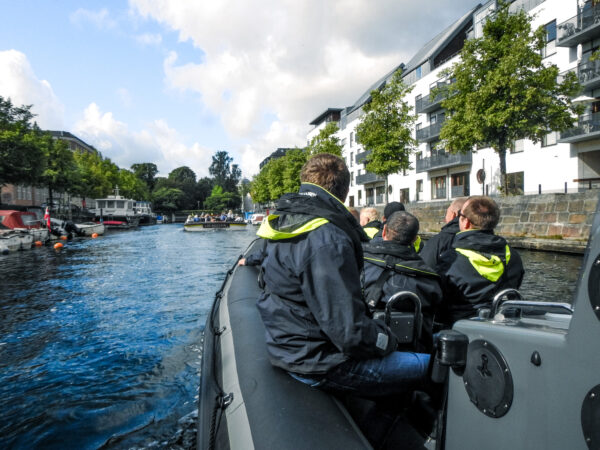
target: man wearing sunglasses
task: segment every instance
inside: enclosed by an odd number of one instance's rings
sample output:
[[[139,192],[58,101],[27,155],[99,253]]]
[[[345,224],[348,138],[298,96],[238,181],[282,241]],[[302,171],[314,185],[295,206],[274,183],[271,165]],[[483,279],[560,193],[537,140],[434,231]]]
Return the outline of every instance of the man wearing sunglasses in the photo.
[[[505,239],[495,234],[494,229],[499,222],[500,210],[493,199],[483,196],[473,196],[468,198],[458,213],[458,222],[460,231],[456,234],[451,248],[442,254],[439,267],[442,278],[442,285],[444,293],[444,302],[435,320],[449,326],[460,319],[476,316],[480,308],[490,307],[493,297],[503,289],[520,287],[524,273],[522,261],[518,253],[508,245]]]

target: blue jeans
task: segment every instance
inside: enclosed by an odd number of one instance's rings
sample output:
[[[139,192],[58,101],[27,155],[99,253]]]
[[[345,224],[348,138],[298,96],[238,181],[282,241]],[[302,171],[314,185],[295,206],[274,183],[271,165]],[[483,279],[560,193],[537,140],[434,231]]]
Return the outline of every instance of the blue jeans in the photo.
[[[355,394],[360,396],[375,397],[407,393],[425,387],[427,378],[430,355],[418,353],[396,351],[384,357],[365,360],[349,360],[337,366],[331,370],[322,378],[312,378],[289,373],[292,377],[310,386],[338,393],[344,393]]]

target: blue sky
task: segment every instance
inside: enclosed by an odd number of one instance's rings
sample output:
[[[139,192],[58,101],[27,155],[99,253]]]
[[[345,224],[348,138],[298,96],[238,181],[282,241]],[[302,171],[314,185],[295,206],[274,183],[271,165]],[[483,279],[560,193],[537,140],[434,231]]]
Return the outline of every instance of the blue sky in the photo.
[[[200,176],[207,176],[212,154],[219,150],[227,150],[249,178],[258,171],[258,163],[278,147],[303,146],[310,121],[328,107],[350,106],[370,84],[397,64],[407,61],[422,45],[476,4],[473,0],[430,0],[426,3],[403,0],[304,0],[277,0],[253,2],[238,0],[192,0],[66,1],[0,0],[3,22],[0,32],[0,96],[10,97],[15,104],[31,104],[42,128],[68,130],[93,145],[123,168],[139,162],[156,162],[162,176],[185,164]]]

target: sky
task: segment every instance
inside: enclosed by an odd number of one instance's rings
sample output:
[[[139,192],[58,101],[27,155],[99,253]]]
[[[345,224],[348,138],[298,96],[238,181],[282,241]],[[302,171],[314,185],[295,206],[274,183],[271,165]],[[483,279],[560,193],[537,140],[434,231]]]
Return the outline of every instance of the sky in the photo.
[[[208,170],[215,152],[225,150],[242,169],[243,176],[250,179],[259,170],[259,162],[279,147],[305,146],[310,122],[329,107],[351,106],[376,80],[412,56],[427,42],[477,4],[476,0],[241,0],[160,0],[98,1],[0,0],[3,21],[0,30],[0,95],[18,105],[31,105],[41,129],[70,131],[124,169],[136,163],[154,162],[163,177],[177,167],[188,166],[200,177],[209,176]]]

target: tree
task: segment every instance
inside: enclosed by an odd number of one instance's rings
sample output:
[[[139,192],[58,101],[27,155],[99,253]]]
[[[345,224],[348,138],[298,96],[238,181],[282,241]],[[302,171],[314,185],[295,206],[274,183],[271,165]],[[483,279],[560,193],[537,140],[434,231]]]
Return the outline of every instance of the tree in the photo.
[[[570,98],[581,90],[574,72],[567,73],[562,82],[558,82],[559,71],[557,65],[546,65],[542,60],[541,52],[545,45],[545,33],[542,27],[532,32],[531,17],[522,9],[514,14],[509,13],[508,4],[499,1],[498,9],[484,24],[482,37],[466,41],[461,53],[461,61],[454,64],[444,75],[457,81],[445,88],[448,96],[441,104],[447,111],[446,119],[441,132],[441,143],[450,153],[465,153],[475,148],[491,147],[499,155],[502,192],[508,194],[506,171],[506,152],[515,140],[527,138],[536,143],[552,131],[563,131],[573,126],[576,114],[581,112],[580,107],[573,105]],[[435,89],[431,95],[438,95]]]
[[[197,188],[196,179],[196,175],[188,166],[182,166],[171,171],[168,176],[170,183],[170,187],[176,188],[183,192],[183,197],[179,199],[178,206],[182,209],[192,209],[197,207],[196,192]]]
[[[228,151],[217,151],[212,158],[212,163],[209,168],[209,172],[213,177],[213,184],[216,185],[221,186],[225,192],[237,192],[237,185],[241,177],[241,171],[237,164],[230,164],[233,162],[233,158],[229,156]]]
[[[228,209],[235,209],[239,208],[240,204],[240,198],[237,194],[229,192],[223,192],[222,186],[215,185],[212,191],[210,196],[206,199],[205,204],[205,208],[213,212],[221,212]]]
[[[10,99],[5,99],[0,96],[0,186],[10,183],[29,184],[34,185],[39,184],[46,162],[46,154],[40,141],[42,134],[38,127],[32,121],[34,116],[30,111],[31,105],[17,107],[13,105]]]
[[[143,181],[144,181],[147,187],[150,192],[154,189],[156,182],[155,178],[158,171],[156,164],[152,163],[137,163],[130,166],[136,176]]]
[[[196,183],[196,175],[193,170],[186,166],[182,166],[177,168],[170,172],[168,176],[169,180],[173,181],[177,183]]]
[[[50,206],[53,200],[53,192],[71,192],[76,190],[76,186],[80,185],[78,167],[74,158],[73,153],[68,147],[67,143],[63,140],[55,139],[49,133],[45,133],[40,139],[40,143],[45,152],[46,159],[47,163],[41,176],[40,183],[48,188]]]
[[[309,157],[308,151],[303,149],[295,148],[296,149],[289,150],[284,157],[283,182],[283,192],[297,192],[300,186],[300,175],[303,165],[305,164]]]
[[[170,212],[179,209],[179,205],[184,197],[184,193],[179,189],[165,186],[159,187],[157,186],[152,195],[152,202],[154,210],[157,211]]]
[[[264,166],[259,173],[254,176],[251,182],[250,192],[253,202],[261,204],[268,203],[271,199],[269,193],[269,186],[268,175]]]
[[[365,168],[368,171],[385,177],[385,190],[387,203],[387,176],[403,169],[410,169],[409,155],[416,146],[416,142],[412,135],[412,129],[416,118],[412,112],[413,107],[403,99],[412,91],[412,87],[407,87],[402,81],[402,70],[398,69],[381,89],[371,91],[371,101],[363,106],[365,116],[356,128],[357,141],[363,145],[364,149],[370,152],[367,156]]]
[[[123,196],[140,201],[143,200],[149,200],[150,196],[148,188],[145,182],[139,178],[132,172],[122,168],[119,172],[119,181],[118,185]]]
[[[307,151],[310,156],[320,153],[328,153],[340,156],[342,155],[343,145],[341,145],[339,139],[336,134],[339,129],[335,122],[328,122],[324,128],[320,131],[318,135],[312,138],[307,148]]]

